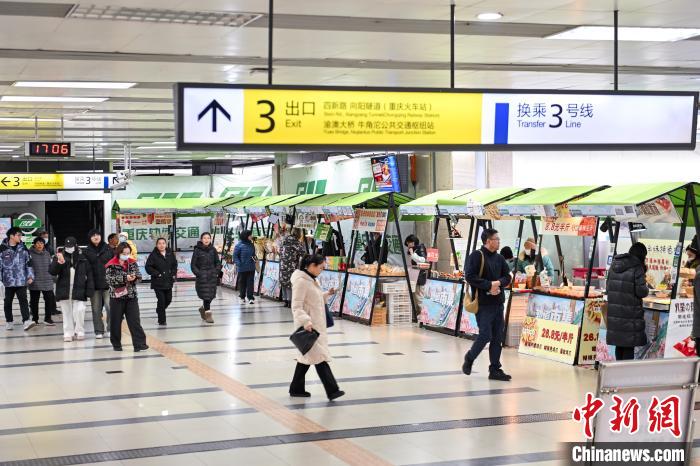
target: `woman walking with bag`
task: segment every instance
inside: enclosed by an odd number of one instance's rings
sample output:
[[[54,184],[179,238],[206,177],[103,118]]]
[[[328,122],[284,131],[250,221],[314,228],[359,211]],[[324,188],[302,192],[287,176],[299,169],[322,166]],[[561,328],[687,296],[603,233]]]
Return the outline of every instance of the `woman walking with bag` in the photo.
[[[205,232],[200,235],[200,240],[195,247],[191,261],[191,269],[196,278],[195,287],[198,297],[203,301],[203,305],[199,309],[200,315],[203,320],[208,323],[214,323],[213,317],[210,308],[211,303],[216,296],[219,279],[222,267],[219,255],[211,243],[212,240],[210,232]]]
[[[167,246],[167,241],[163,238],[157,238],[156,246],[149,256],[146,262],[145,268],[151,279],[151,287],[154,291],[157,299],[157,306],[156,310],[158,318],[158,325],[163,326],[167,325],[165,312],[172,300],[172,290],[177,274],[178,263],[173,253]]]
[[[130,246],[126,243],[120,243],[116,250],[116,256],[106,264],[106,279],[109,286],[110,296],[110,326],[111,330],[110,341],[115,351],[122,351],[121,336],[122,321],[125,316],[131,336],[135,353],[149,348],[146,342],[146,335],[141,325],[136,285],[141,279],[141,275],[136,260],[132,259]]]
[[[292,308],[295,330],[301,327],[308,332],[315,330],[319,335],[317,341],[307,353],[298,355],[296,369],[289,390],[290,397],[309,397],[311,393],[305,392],[305,377],[310,365],[314,365],[328,397],[331,401],[346,394],[340,390],[328,363],[331,359],[328,345],[326,300],[335,293],[335,290],[330,290],[324,294],[316,279],[321,273],[325,267],[325,257],[319,254],[308,255],[302,259],[301,269],[294,272],[291,279],[292,287]]]

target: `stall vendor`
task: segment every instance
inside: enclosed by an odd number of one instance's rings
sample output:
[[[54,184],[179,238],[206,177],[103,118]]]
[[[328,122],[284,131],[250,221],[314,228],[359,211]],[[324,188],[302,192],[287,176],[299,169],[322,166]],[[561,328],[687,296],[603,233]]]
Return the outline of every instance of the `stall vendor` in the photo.
[[[510,272],[513,273],[514,271],[515,266],[515,262],[514,255],[512,249],[508,246],[506,246],[501,249],[500,253],[506,261],[509,267]]]
[[[690,244],[686,249],[688,260],[685,265],[685,267],[694,270],[700,267],[700,260],[698,240],[697,234],[693,239]]]
[[[541,248],[540,252],[541,260],[538,260],[537,249],[537,242],[532,238],[528,238],[525,242],[523,251],[520,252],[518,259],[518,272],[525,273],[526,266],[534,265],[538,273],[545,269],[549,278],[554,278],[554,267],[546,249]]]

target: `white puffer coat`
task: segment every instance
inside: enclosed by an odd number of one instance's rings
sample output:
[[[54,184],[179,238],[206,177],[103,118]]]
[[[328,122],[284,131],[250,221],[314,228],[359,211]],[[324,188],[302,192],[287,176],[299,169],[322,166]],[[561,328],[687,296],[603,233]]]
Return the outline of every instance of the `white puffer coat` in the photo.
[[[307,322],[311,321],[315,330],[321,335],[310,351],[304,355],[298,354],[297,362],[308,365],[314,365],[331,360],[328,344],[324,294],[317,281],[312,278],[306,271],[298,270],[293,273],[291,278],[292,288],[292,309],[294,321],[294,330],[304,326]]]

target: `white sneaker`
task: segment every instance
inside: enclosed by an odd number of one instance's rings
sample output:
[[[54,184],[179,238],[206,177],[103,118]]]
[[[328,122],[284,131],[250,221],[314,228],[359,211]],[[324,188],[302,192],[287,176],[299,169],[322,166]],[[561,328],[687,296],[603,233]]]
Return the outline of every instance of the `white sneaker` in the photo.
[[[253,305],[254,303],[255,305],[255,301],[251,299],[250,301],[249,299],[249,304]]]
[[[64,342],[72,342],[73,340],[73,338],[69,336],[65,336],[64,338]]]
[[[8,331],[12,331],[14,328],[14,324],[11,322],[7,322],[5,326],[5,329]]]
[[[85,335],[83,334],[77,334],[77,339],[78,341],[82,341],[85,340]]]
[[[99,340],[103,339],[103,334],[98,333],[97,335],[96,333],[96,339]]]
[[[30,321],[25,321],[23,327],[25,332],[33,328],[37,325],[34,321],[28,320]]]
[[[105,338],[110,338],[110,333],[108,330],[105,334]]]

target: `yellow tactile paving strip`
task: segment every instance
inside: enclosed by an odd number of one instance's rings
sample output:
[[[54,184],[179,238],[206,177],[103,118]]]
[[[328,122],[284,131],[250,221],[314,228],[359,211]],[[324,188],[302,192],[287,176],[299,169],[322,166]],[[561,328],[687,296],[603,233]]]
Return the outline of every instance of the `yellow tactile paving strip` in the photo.
[[[328,431],[325,427],[307,418],[264,396],[242,383],[186,354],[151,335],[147,335],[147,343],[151,349],[160,353],[166,358],[178,365],[187,366],[188,370],[216,386],[282,425],[297,433],[311,433]],[[348,440],[339,439],[311,442],[349,465],[375,466],[391,466],[388,462]],[[130,337],[126,323],[123,323],[123,334]]]

